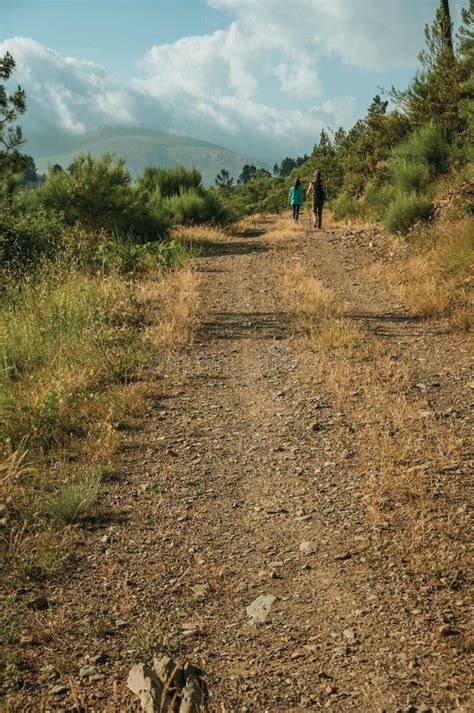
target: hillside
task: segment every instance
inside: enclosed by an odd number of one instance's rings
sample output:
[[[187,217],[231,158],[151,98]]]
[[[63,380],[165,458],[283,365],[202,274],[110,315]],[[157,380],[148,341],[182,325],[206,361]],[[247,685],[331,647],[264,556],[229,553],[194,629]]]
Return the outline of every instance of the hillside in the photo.
[[[226,168],[236,179],[246,163],[264,165],[254,159],[233,152],[218,145],[186,137],[153,130],[138,128],[117,128],[107,127],[78,136],[58,131],[53,131],[43,135],[27,137],[25,151],[34,157],[39,173],[45,173],[48,163],[59,164],[66,168],[78,152],[89,152],[94,156],[99,156],[106,152],[127,157],[127,168],[134,177],[142,173],[145,166],[149,164],[170,167],[180,163],[188,166],[195,165],[202,172],[204,184],[212,184],[219,169]]]

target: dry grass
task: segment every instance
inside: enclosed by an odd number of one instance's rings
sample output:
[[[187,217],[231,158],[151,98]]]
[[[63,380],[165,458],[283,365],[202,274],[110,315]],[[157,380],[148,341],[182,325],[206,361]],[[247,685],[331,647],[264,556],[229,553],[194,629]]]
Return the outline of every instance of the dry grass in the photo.
[[[229,235],[224,227],[201,225],[197,226],[181,226],[176,229],[173,238],[190,245],[200,245],[207,242],[214,242],[225,241]]]
[[[274,250],[280,250],[291,247],[294,242],[301,239],[303,234],[303,221],[306,217],[301,214],[299,223],[295,223],[289,214],[284,214],[273,217],[271,229],[265,232],[264,237],[265,242],[268,247]]]
[[[146,335],[154,351],[159,350],[170,351],[189,339],[195,324],[195,317],[198,306],[197,277],[196,272],[190,269],[183,269],[164,277],[156,287],[156,294],[152,285],[151,301],[160,316],[147,330]]]
[[[474,325],[473,275],[474,261],[474,226],[471,219],[467,218],[453,223],[440,223],[433,229],[421,233],[413,246],[409,247],[408,256],[388,266],[377,266],[368,272],[374,279],[382,279],[389,284],[391,290],[418,314],[428,319],[440,321],[456,331],[471,331]]]
[[[290,263],[283,266],[277,280],[281,296],[287,310],[291,316],[297,330],[313,334],[318,330],[324,320],[327,329],[327,320],[338,316],[340,311],[331,291],[324,287],[320,281],[310,274],[298,263]]]
[[[342,314],[332,295],[314,277],[307,275],[301,265],[284,267],[281,283],[283,302],[293,318],[296,346],[301,352],[301,375],[305,381],[329,393],[335,409],[343,413],[354,432],[352,443],[355,469],[363,477],[362,484],[369,520],[374,527],[386,522],[397,526],[397,539],[392,545],[415,571],[434,573],[448,567],[457,556],[463,560],[462,525],[451,518],[442,496],[449,498],[456,485],[447,474],[451,465],[461,460],[459,438],[451,425],[437,418],[421,393],[414,393],[411,387],[414,378],[406,364],[394,359],[379,340],[367,334],[361,326]]]

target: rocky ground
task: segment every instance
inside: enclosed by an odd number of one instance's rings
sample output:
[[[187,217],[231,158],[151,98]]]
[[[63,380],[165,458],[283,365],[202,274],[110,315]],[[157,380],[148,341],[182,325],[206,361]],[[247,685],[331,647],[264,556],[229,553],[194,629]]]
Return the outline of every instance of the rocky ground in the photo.
[[[137,710],[137,700],[125,687],[131,665],[163,653],[194,664],[203,671],[210,711],[270,713],[327,709],[337,711],[470,711],[468,547],[470,530],[468,504],[468,418],[473,396],[466,337],[451,335],[412,316],[387,291],[366,278],[366,268],[375,261],[390,259],[392,242],[375,229],[331,228],[317,232],[302,224],[277,248],[265,240],[274,220],[263,217],[255,227],[210,243],[197,261],[201,298],[199,325],[192,344],[175,354],[169,364],[169,386],[142,421],[124,433],[122,463],[106,487],[109,521],[83,530],[73,546],[78,565],[69,577],[17,595],[26,602],[39,595],[47,596],[48,609],[26,614],[34,628],[50,633],[39,643],[25,637],[24,644],[31,668],[31,685],[15,710],[110,711]],[[414,390],[422,391],[428,409],[455,423],[461,455],[443,477],[450,479],[449,495],[440,495],[430,517],[451,518],[459,524],[454,559],[445,573],[419,574],[400,559],[396,527],[368,516],[365,484],[354,452],[358,426],[333,405],[330,390],[302,378],[301,364],[308,361],[304,340],[294,333],[276,284],[279,265],[299,260],[336,293],[350,318],[356,320],[411,370]]]

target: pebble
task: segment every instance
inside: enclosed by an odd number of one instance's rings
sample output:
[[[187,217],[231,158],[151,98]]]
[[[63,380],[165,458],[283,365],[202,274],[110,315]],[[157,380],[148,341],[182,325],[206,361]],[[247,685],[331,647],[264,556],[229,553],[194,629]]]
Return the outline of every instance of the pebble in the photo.
[[[303,541],[300,545],[299,549],[302,553],[307,554],[313,554],[317,552],[317,543],[313,541]]]
[[[272,605],[276,598],[274,595],[260,595],[245,609],[251,621],[251,623],[256,624],[265,622],[270,612]]]
[[[69,690],[69,687],[65,685],[58,685],[54,687],[53,687],[52,691],[53,695],[62,695],[66,694]]]
[[[460,630],[449,624],[444,624],[446,625],[441,626],[439,630],[439,633],[444,637],[456,635],[460,635]]]
[[[79,669],[79,674],[80,678],[85,678],[93,675],[98,673],[98,670],[96,666],[88,665],[90,666],[84,666]]]

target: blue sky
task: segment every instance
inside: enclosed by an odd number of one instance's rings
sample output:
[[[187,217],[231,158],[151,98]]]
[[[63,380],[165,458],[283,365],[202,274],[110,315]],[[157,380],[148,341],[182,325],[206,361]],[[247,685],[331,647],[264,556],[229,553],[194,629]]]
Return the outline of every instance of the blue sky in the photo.
[[[416,54],[423,45],[423,27],[433,19],[439,0],[173,0],[0,0],[0,51],[10,50],[17,62],[16,80],[27,90],[29,112],[23,123],[25,130],[36,133],[55,127],[78,134],[102,125],[143,125],[217,142],[239,152],[270,160],[310,151],[322,127],[351,126],[364,112],[379,87],[404,86],[417,68]],[[466,0],[450,0],[455,21]]]

